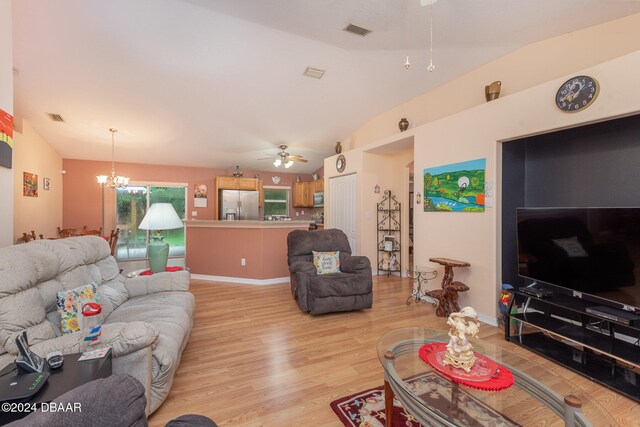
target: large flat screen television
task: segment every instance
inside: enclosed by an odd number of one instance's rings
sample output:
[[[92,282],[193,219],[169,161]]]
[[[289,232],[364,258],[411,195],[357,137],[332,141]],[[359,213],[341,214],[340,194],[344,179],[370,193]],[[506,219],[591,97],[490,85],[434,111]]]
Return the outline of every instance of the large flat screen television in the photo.
[[[555,287],[560,291],[589,300],[640,313],[640,207],[627,207],[623,208],[517,208],[518,261],[518,274],[523,277]]]

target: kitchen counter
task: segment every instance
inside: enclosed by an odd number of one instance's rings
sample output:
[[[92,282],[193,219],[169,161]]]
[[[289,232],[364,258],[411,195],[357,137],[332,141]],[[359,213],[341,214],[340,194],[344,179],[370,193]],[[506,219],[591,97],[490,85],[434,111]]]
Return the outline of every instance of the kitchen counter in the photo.
[[[253,221],[189,220],[186,223],[186,265],[191,271],[193,279],[252,284],[271,284],[289,282],[289,271],[287,261],[287,236],[291,231],[300,229],[307,230],[312,220],[270,221]]]
[[[227,228],[299,228],[303,229],[308,228],[309,224],[315,222],[312,220],[289,220],[285,221],[243,220],[232,221],[218,220],[189,220],[184,221],[187,227],[204,227]]]

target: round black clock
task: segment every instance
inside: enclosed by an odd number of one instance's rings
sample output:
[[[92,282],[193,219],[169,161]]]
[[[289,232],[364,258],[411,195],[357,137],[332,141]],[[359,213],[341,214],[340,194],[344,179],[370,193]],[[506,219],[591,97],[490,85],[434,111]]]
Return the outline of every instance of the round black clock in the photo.
[[[596,79],[588,76],[576,76],[563,83],[556,93],[556,104],[559,109],[565,112],[578,112],[590,106],[596,99],[599,93],[599,84]]]
[[[341,154],[337,157],[336,162],[336,168],[339,173],[341,173],[345,170],[346,164],[346,160],[344,155]]]

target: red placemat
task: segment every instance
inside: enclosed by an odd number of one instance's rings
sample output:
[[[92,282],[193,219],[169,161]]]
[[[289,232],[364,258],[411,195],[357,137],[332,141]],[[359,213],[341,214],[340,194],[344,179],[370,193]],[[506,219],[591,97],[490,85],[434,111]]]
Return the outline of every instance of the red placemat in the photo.
[[[511,372],[507,368],[488,358],[476,352],[473,352],[477,359],[473,367],[468,374],[464,369],[456,368],[450,365],[443,365],[443,361],[447,351],[445,343],[433,343],[423,345],[419,350],[419,357],[440,373],[446,376],[455,382],[478,389],[492,391],[496,391],[508,388],[514,383],[514,378]]]
[[[183,268],[179,266],[174,266],[172,267],[166,267],[165,272],[174,272],[183,270]],[[155,274],[150,270],[146,270],[140,273],[139,274],[139,275],[144,276]]]

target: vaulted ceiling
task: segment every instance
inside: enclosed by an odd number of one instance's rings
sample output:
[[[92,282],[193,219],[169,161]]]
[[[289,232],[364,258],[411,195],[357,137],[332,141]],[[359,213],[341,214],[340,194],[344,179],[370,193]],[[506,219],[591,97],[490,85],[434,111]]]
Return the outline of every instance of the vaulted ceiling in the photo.
[[[275,170],[270,160],[257,160],[278,151],[278,144],[289,144],[288,153],[303,155],[310,163],[293,165],[291,172],[313,172],[332,151],[336,141],[344,139],[371,118],[429,90],[527,44],[628,15],[640,12],[640,0],[438,0],[431,8],[417,0],[13,0],[15,115],[27,120],[66,159],[111,160],[111,138],[108,128],[116,126],[116,161],[229,168],[237,164],[246,169]],[[428,11],[432,10],[435,72],[425,71],[429,61]],[[342,31],[349,22],[373,31],[366,38]],[[327,70],[322,80],[302,76],[307,66]],[[52,122],[45,113],[59,113],[66,122]],[[407,71],[403,66],[407,53],[412,65]]]

